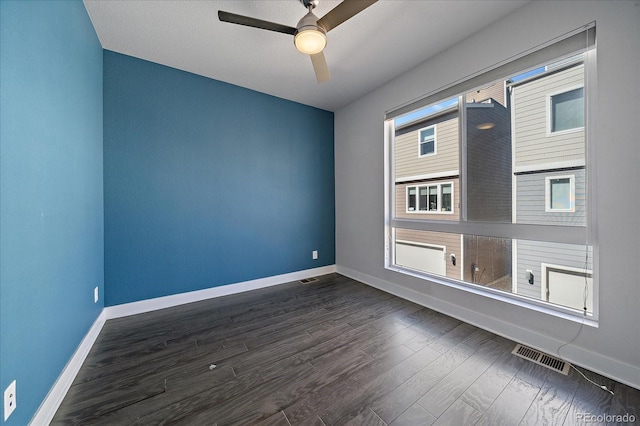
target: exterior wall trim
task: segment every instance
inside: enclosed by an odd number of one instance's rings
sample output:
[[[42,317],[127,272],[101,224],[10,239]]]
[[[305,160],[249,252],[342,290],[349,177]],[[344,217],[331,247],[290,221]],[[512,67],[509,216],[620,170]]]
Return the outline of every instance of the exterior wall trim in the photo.
[[[585,168],[585,163],[584,158],[580,160],[575,160],[552,162],[541,164],[520,166],[514,167],[513,174],[519,174],[531,172],[542,172],[564,170],[580,168]]]
[[[452,177],[457,177],[459,174],[459,170],[450,170],[452,171],[447,171],[435,173],[416,175],[405,177],[395,179],[395,183],[402,183],[414,181],[418,181],[432,179]]]

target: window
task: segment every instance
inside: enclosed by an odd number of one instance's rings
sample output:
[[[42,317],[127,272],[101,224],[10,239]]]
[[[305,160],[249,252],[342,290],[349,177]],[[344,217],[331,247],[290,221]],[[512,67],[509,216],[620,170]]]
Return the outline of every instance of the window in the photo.
[[[528,52],[517,59],[452,85],[387,113],[385,122],[386,238],[385,267],[394,271],[570,319],[595,324],[598,317],[597,261],[594,257],[595,223],[589,209],[595,176],[591,172],[595,160],[589,135],[589,104],[595,80],[595,26],[590,26],[534,52]],[[436,135],[438,156],[425,162],[421,157],[435,154]],[[419,141],[419,156],[415,155],[415,139]],[[437,246],[445,246],[444,250],[433,251]]]
[[[546,182],[545,186],[546,190],[545,196],[546,212],[575,212],[575,176],[573,175],[568,176],[546,177]]]
[[[447,183],[443,183],[427,184],[407,187],[407,212],[438,213],[453,213],[453,182]]]
[[[407,187],[407,211],[410,212],[416,211],[417,203],[416,192],[417,194],[417,188],[415,187]]]
[[[435,154],[435,125],[427,128],[421,129],[419,132],[419,157]]]
[[[579,88],[549,96],[550,126],[550,133],[554,133],[584,128],[584,88]]]

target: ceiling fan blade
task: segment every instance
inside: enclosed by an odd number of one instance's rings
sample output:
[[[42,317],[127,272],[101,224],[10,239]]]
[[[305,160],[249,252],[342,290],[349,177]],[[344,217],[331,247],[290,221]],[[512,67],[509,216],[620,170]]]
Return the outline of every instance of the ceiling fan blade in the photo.
[[[317,80],[320,83],[324,82],[330,79],[330,74],[325,57],[322,51],[316,54],[310,55],[311,59],[313,65]]]
[[[292,35],[294,35],[297,30],[296,28],[263,20],[227,12],[223,11],[218,11],[218,16],[220,21],[252,27]]]
[[[343,2],[341,3],[317,21],[317,24],[323,27],[327,32],[359,13],[377,1],[378,0],[343,0]]]

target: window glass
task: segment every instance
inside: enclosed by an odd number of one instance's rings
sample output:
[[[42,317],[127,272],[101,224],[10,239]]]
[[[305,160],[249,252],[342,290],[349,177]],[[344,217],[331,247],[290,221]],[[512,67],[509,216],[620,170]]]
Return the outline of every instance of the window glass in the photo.
[[[442,187],[442,201],[441,203],[442,207],[442,211],[446,211],[448,212],[452,211],[452,191],[451,184],[443,184]]]
[[[551,96],[551,132],[556,132],[584,127],[584,91],[582,87],[559,94]]]
[[[429,129],[424,129],[420,131],[420,155],[424,155],[433,154],[435,151],[435,133],[434,128],[427,128]]]
[[[466,122],[466,151],[467,219],[471,221],[511,223],[512,219],[512,180],[513,176],[512,157],[511,117],[512,111],[506,96],[511,93],[505,80],[501,80],[465,94],[463,106],[465,110]]]
[[[437,203],[438,195],[437,190],[438,190],[437,186],[430,186],[428,187],[429,193],[429,210],[432,211],[437,211]]]
[[[420,198],[420,210],[425,211],[423,210],[427,210],[428,202],[427,189],[428,188],[423,186],[419,188]]]
[[[476,286],[513,294],[540,302],[552,303],[582,313],[586,306],[588,314],[593,312],[592,246],[506,238],[394,228],[394,266],[405,267],[413,271],[425,272]]]
[[[390,186],[390,240],[387,266],[419,276],[438,276],[442,283],[453,279],[456,283],[491,289],[488,294],[499,292],[547,306],[553,305],[564,312],[594,313],[593,251],[587,241],[590,236],[587,226],[587,151],[585,105],[589,92],[586,76],[588,53],[571,54],[513,73],[514,67],[502,78],[452,98],[453,89],[446,89],[447,96],[442,100],[395,118],[389,132],[393,165]],[[416,153],[416,138],[420,146]]]
[[[400,117],[395,121],[394,142],[394,188],[395,194],[394,215],[398,218],[446,221],[459,221],[458,209],[460,156],[459,119],[458,97],[447,99]],[[442,198],[442,185],[450,184],[451,190],[446,202]],[[416,187],[415,200],[409,206],[408,187]]]
[[[410,211],[415,211],[416,209],[416,187],[408,187],[407,190],[407,210]]]
[[[567,210],[571,209],[571,178],[561,178],[559,179],[550,179],[550,209],[555,210]]]

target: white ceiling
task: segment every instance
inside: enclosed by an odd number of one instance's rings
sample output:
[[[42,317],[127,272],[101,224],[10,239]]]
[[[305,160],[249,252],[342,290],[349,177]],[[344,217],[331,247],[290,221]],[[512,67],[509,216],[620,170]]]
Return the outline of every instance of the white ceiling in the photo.
[[[83,0],[103,48],[320,108],[334,111],[366,94],[382,84],[484,28],[525,4],[526,0],[493,1],[465,0],[381,0],[328,33],[328,43],[325,54],[332,77],[330,81],[321,84],[316,81],[310,58],[294,49],[293,36],[220,22],[217,17],[218,9],[295,27],[298,21],[307,12],[298,0]],[[320,18],[341,1],[321,0],[314,12]]]

